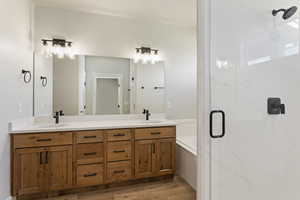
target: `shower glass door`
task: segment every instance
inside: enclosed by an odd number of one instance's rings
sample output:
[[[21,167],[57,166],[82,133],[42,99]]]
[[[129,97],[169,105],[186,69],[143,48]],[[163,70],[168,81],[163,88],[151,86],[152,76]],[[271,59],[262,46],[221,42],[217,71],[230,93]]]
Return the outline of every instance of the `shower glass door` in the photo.
[[[212,117],[211,158],[211,181],[211,200],[273,200],[300,199],[300,80],[299,31],[299,23],[298,12],[288,20],[282,19],[282,13],[278,13],[277,17],[272,16],[272,9],[288,8],[292,6],[299,6],[299,1],[285,0],[226,0],[222,1],[216,0],[211,0],[210,12],[211,50],[210,65],[211,103]],[[269,97],[279,97],[286,108],[286,114],[269,115],[267,111],[267,101]],[[225,128],[222,124],[225,117]],[[225,137],[221,136],[225,130]]]

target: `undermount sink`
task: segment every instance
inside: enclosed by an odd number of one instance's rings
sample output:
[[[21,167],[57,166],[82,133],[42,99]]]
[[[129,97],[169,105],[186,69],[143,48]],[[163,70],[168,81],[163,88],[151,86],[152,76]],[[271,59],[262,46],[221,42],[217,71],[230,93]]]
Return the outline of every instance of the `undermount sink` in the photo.
[[[67,124],[42,124],[37,126],[39,127],[37,128],[59,128],[67,126]]]

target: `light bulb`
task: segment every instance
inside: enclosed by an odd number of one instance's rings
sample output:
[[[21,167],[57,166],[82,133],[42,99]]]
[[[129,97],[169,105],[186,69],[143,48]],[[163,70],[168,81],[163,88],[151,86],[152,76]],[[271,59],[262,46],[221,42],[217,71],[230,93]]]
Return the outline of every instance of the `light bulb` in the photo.
[[[60,46],[58,46],[57,49],[57,56],[59,59],[63,59],[64,57],[65,52],[64,51],[65,48]]]
[[[154,64],[159,62],[160,59],[158,54],[158,50],[157,49],[154,53],[153,57],[154,63]]]
[[[139,50],[137,47],[136,52],[133,57],[134,63],[138,63],[140,61],[141,57],[140,48]]]
[[[47,55],[48,44],[46,40],[45,42],[43,39],[42,44],[41,54],[43,55]]]
[[[52,57],[51,46],[48,46],[46,52],[46,58],[48,58]]]
[[[71,60],[74,60],[75,58],[75,54],[73,53],[69,53],[68,56]]]
[[[153,57],[151,60],[151,64],[154,64],[152,65],[156,64],[156,61]]]
[[[151,64],[155,64],[156,62],[155,58],[155,54],[151,52],[150,59]]]
[[[134,56],[134,63],[138,63],[139,62],[141,58],[141,54],[140,53],[136,53]]]
[[[65,48],[65,53],[69,58],[73,60],[74,58],[75,60],[75,56],[73,52],[71,44],[70,44],[66,47]]]
[[[53,55],[56,55],[58,51],[58,47],[55,43],[53,46],[52,44],[51,51]]]
[[[47,45],[46,54],[46,56],[47,58],[52,57],[53,54],[52,49],[53,48],[52,43],[51,43]]]
[[[146,53],[142,55],[142,62],[143,64],[147,64],[148,60],[148,55]]]
[[[148,55],[147,59],[148,57],[148,63],[151,63],[152,59],[152,53],[150,52],[149,51]]]

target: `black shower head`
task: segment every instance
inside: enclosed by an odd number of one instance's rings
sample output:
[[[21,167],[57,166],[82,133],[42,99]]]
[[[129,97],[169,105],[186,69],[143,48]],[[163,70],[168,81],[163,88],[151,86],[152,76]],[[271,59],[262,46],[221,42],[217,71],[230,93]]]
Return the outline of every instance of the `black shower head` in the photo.
[[[293,16],[297,11],[298,8],[296,6],[292,6],[294,7],[291,7],[287,9],[283,9],[275,10],[275,8],[272,12],[272,15],[275,16],[276,16],[278,12],[284,12],[283,17],[284,20],[286,20]]]

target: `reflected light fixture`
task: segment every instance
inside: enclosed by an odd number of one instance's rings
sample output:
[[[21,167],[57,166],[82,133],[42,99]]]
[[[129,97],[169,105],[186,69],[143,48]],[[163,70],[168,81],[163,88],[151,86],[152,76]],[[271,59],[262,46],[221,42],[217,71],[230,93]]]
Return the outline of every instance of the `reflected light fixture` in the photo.
[[[134,57],[134,63],[138,63],[147,64],[152,63],[150,64],[155,64],[160,61],[159,56],[159,50],[153,49],[152,49],[149,47],[139,47],[141,48],[136,48],[136,53]]]
[[[42,54],[46,56],[47,57],[51,57],[54,55],[56,55],[59,59],[63,59],[66,56],[70,58],[71,59],[75,59],[75,56],[72,49],[72,42],[68,41],[67,41],[64,39],[54,39],[50,40],[46,39],[42,39]]]

